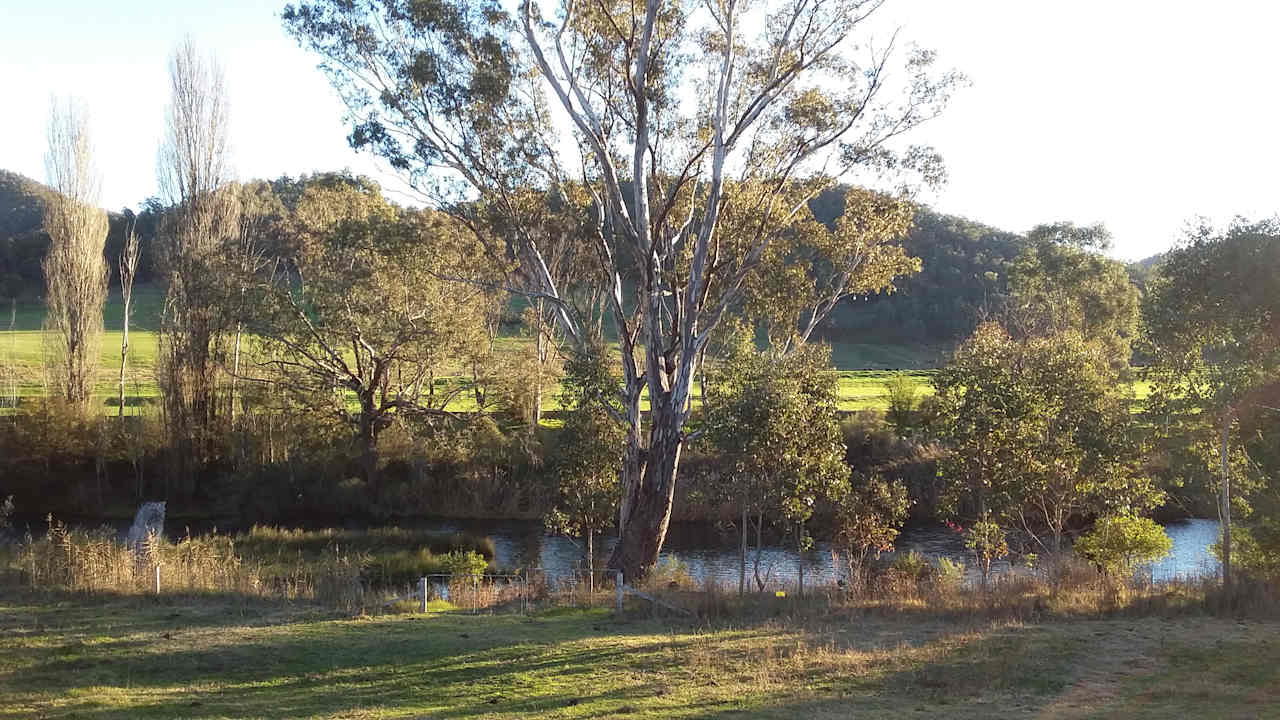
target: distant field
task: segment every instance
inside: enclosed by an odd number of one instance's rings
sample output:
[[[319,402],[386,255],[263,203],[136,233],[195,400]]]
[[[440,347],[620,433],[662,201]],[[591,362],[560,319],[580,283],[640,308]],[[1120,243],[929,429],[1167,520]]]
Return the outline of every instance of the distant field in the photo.
[[[930,376],[941,359],[939,351],[906,346],[838,341],[832,343],[833,364],[840,370],[840,409],[849,411],[886,408],[884,383],[899,369],[907,371],[906,376],[918,385],[921,394],[931,393]],[[0,308],[0,397],[17,396],[20,404],[45,395],[42,329],[45,308],[39,303],[18,303],[15,314]],[[131,321],[129,367],[126,383],[126,412],[131,413],[156,399],[159,393],[154,377],[157,343],[156,329],[164,300],[157,288],[144,286],[135,289],[135,310]],[[112,291],[105,310],[105,331],[101,355],[102,362],[93,403],[102,407],[104,413],[115,414],[119,373],[122,306],[117,288]],[[476,408],[473,395],[463,392],[451,402],[448,409],[463,412]],[[515,337],[506,337],[499,340],[499,351],[514,351],[523,340]],[[544,410],[560,410],[557,391],[544,394]],[[695,404],[701,400],[700,388],[695,384]],[[445,378],[446,383],[462,382],[462,378]],[[8,330],[12,314],[13,330]]]

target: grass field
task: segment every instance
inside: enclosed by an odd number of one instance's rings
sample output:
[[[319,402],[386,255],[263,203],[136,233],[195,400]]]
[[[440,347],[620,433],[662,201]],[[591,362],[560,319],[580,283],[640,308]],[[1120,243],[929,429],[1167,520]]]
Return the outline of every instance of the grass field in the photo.
[[[594,610],[563,609],[529,617],[445,612],[346,619],[303,608],[231,598],[126,598],[9,594],[0,595],[0,718],[499,718],[992,718],[1274,718],[1280,703],[1280,623],[1198,617],[1047,621],[1038,624],[948,621],[924,617],[867,615],[798,623],[782,620],[726,626],[697,625]]]
[[[884,395],[884,384],[895,369],[905,369],[923,394],[930,392],[928,368],[936,366],[940,356],[937,351],[903,346],[838,342],[832,344],[833,362],[840,371],[840,403],[843,410],[883,409],[887,404]],[[44,354],[41,328],[44,318],[42,306],[36,303],[17,304],[12,331],[3,329],[9,327],[8,313],[0,313],[0,395],[16,394],[20,403],[45,395]],[[139,287],[135,294],[136,309],[131,323],[129,366],[126,381],[126,405],[128,410],[155,400],[159,393],[154,376],[157,347],[156,333],[163,297],[154,287]],[[120,359],[120,320],[122,312],[117,289],[110,297],[105,311],[106,327],[101,353],[101,362],[94,403],[109,414],[116,412]],[[448,409],[460,412],[474,410],[474,398],[461,392]],[[550,392],[544,395],[544,410],[559,410],[558,393]],[[501,338],[499,351],[512,351],[519,338]],[[700,397],[700,389],[695,385],[695,403]]]

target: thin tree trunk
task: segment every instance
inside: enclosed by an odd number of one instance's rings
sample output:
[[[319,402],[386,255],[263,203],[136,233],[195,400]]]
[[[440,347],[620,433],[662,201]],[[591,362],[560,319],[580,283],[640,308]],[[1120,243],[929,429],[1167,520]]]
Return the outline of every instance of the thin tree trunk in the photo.
[[[1223,419],[1221,431],[1221,445],[1220,450],[1221,478],[1220,516],[1222,531],[1222,540],[1221,544],[1222,552],[1223,584],[1224,590],[1230,591],[1232,583],[1231,543],[1230,475],[1229,471],[1228,448],[1231,419],[1229,415]]]
[[[118,400],[118,417],[123,418],[125,409],[125,390],[127,359],[129,348],[128,334],[129,330],[129,294],[125,293],[124,298],[124,310],[122,328],[121,363],[119,377]]]
[[[748,508],[745,502],[742,508],[740,531],[741,529],[740,551],[739,596],[745,595],[746,567]]]
[[[233,352],[233,370],[231,378],[230,397],[230,421],[233,428],[236,420],[237,389],[242,335],[242,324],[238,322],[236,328]]]
[[[756,529],[756,540],[753,573],[758,592],[764,591],[764,582],[760,576],[760,564],[762,553],[762,536],[763,512],[762,510],[757,513],[755,529]]]
[[[594,545],[593,543],[594,531],[588,527],[586,534],[586,547],[588,571],[588,582],[589,592],[594,593]]]
[[[366,481],[371,490],[376,489],[378,478],[377,433],[376,425],[377,419],[372,406],[373,401],[369,395],[371,391],[360,393],[361,411],[358,430],[361,453],[361,459]]]

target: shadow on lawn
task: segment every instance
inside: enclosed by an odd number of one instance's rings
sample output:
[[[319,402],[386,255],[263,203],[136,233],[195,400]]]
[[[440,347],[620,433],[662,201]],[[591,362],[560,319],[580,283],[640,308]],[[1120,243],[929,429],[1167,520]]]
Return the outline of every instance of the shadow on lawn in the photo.
[[[0,676],[5,702],[0,718],[29,717],[33,709],[50,717],[100,718],[352,715],[398,711],[420,717],[623,716],[640,710],[665,716],[703,717],[741,714],[788,717],[846,712],[863,703],[905,698],[960,709],[994,690],[1047,698],[1065,687],[1064,665],[1089,647],[1031,627],[941,641],[930,632],[901,635],[902,621],[847,626],[856,638],[841,642],[821,631],[797,632],[761,625],[715,635],[711,645],[691,627],[613,618],[604,611],[476,619],[465,615],[392,616],[370,620],[335,620],[286,614],[281,604],[212,603],[205,597],[195,608],[153,599],[68,597],[42,607],[0,605],[0,642],[7,645],[24,610],[44,616],[44,632],[58,636],[58,643],[33,649],[16,670]],[[729,687],[735,681],[698,664],[747,667],[754,651],[740,643],[764,639],[816,647],[936,647],[928,663],[842,675],[819,671],[800,682]],[[104,708],[99,688],[127,688],[138,705]],[[610,644],[609,638],[640,635],[654,639]]]

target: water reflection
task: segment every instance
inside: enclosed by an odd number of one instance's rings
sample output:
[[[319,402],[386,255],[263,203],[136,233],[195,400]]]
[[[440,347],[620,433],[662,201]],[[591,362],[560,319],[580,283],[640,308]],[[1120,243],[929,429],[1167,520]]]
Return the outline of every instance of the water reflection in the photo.
[[[541,569],[550,579],[568,578],[586,565],[581,545],[561,536],[546,534],[540,521],[424,520],[399,524],[446,532],[466,531],[491,537],[495,545],[497,565],[509,569]],[[711,576],[720,583],[736,587],[739,569],[738,537],[706,523],[673,524],[662,552],[662,560],[678,559],[697,582]],[[1221,570],[1209,547],[1218,540],[1219,522],[1207,519],[1191,519],[1164,526],[1173,543],[1170,556],[1149,566],[1151,580],[1158,582],[1212,576]],[[772,586],[794,586],[802,563],[806,583],[834,583],[843,576],[843,568],[835,561],[829,544],[818,542],[813,550],[802,555],[784,546],[766,546],[761,553],[760,574]],[[894,553],[919,552],[931,561],[943,556],[965,564],[968,577],[975,581],[978,576],[974,561],[957,534],[940,525],[908,528],[899,536]],[[19,517],[13,526],[39,535],[46,528],[43,518]],[[616,538],[597,538],[597,568],[602,567]],[[215,528],[191,527],[172,522],[166,531],[175,539],[188,532],[208,532]],[[993,573],[1009,572],[1011,566],[1006,560],[993,563]],[[88,520],[71,518],[69,524],[90,527],[99,525]],[[748,581],[753,575],[754,552],[748,554]],[[129,525],[124,520],[118,529],[122,530]],[[893,552],[882,557],[892,560]]]
[[[498,565],[508,568],[540,568],[549,578],[565,578],[585,566],[584,552],[580,545],[564,537],[546,534],[539,523],[444,520],[422,523],[425,527],[446,531],[467,531],[488,535],[494,541]],[[678,559],[697,582],[710,576],[721,583],[737,586],[739,569],[737,538],[706,524],[673,525],[663,549],[662,560]],[[1219,525],[1216,520],[1197,519],[1168,524],[1165,528],[1173,543],[1171,555],[1149,567],[1151,579],[1157,582],[1202,577],[1218,573],[1219,564],[1208,548],[1217,540]],[[783,546],[766,546],[761,553],[760,574],[773,586],[787,586],[795,584],[802,564],[806,583],[834,583],[844,574],[828,543],[817,543],[812,551],[802,554]],[[894,553],[919,552],[932,561],[943,556],[965,564],[970,578],[977,578],[972,555],[964,548],[961,538],[944,526],[907,528],[899,537],[893,552],[882,556],[890,560]],[[601,566],[616,538],[597,538],[597,567]],[[1010,564],[1006,561],[993,562],[993,573],[1009,572]],[[753,576],[754,552],[748,552],[748,581]]]

